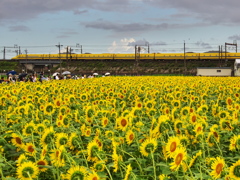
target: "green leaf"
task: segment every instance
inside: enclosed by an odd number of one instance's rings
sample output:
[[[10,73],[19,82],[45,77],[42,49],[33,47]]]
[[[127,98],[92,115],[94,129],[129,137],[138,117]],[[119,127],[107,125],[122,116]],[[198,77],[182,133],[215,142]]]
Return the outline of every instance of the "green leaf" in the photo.
[[[144,168],[145,171],[149,171],[153,172],[154,170],[153,166],[148,166],[150,167]]]

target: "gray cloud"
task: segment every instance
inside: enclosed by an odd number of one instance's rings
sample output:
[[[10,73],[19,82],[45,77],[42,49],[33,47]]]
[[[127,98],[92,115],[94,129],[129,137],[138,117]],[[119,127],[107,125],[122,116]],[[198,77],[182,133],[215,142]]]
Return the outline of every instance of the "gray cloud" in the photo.
[[[207,49],[211,49],[213,47],[208,43],[207,43],[200,41],[198,41],[194,44],[197,46]]]
[[[206,0],[197,1],[191,0],[167,0],[169,1],[164,0],[160,0],[156,1],[152,0],[144,0],[145,3],[151,4],[157,7],[162,8],[171,8],[176,10],[177,14],[181,12],[185,12],[182,14],[189,14],[190,17],[195,17],[202,21],[203,22],[208,22],[214,24],[223,24],[232,25],[239,24],[240,22],[240,17],[238,11],[240,5],[240,1],[238,0],[233,0],[229,1],[223,0],[210,0],[212,1]]]
[[[134,23],[130,23],[126,24],[116,23],[105,21],[100,20],[98,21],[85,23],[81,23],[84,24],[86,28],[91,28],[98,29],[109,30],[117,32],[131,31],[142,32],[140,31],[156,30],[160,30],[174,28],[179,28],[194,27],[199,26],[201,27],[205,25],[206,24],[199,23],[201,24],[171,24],[167,23],[155,24]]]
[[[89,12],[86,10],[80,10],[76,9],[78,10],[74,10],[74,15],[78,15],[83,14]]]
[[[19,26],[11,26],[9,27],[9,31],[15,32],[20,31],[30,31],[30,28],[26,27],[28,26],[21,25],[17,25]]]
[[[230,40],[240,40],[240,35],[239,35],[235,34],[237,35],[233,35],[227,38]]]
[[[19,19],[28,19],[33,18],[41,14],[46,13],[51,13],[59,11],[72,11],[77,14],[82,13],[84,13],[88,10],[80,10],[83,9],[89,8],[91,9],[95,9],[103,11],[126,11],[131,12],[132,7],[127,8],[130,0],[115,1],[109,0],[70,0],[66,1],[62,0],[43,0],[39,1],[27,0],[1,0],[0,3],[0,20]]]

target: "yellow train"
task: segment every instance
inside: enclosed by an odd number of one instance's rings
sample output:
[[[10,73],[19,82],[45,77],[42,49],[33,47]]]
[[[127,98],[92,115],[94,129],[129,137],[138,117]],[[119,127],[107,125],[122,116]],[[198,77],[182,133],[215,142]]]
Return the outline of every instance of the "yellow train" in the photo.
[[[240,59],[240,53],[234,52],[226,52],[221,53],[217,52],[213,52],[197,53],[188,52],[186,53],[153,53],[131,54],[114,54],[110,53],[96,54],[21,54],[16,56],[11,59],[14,60],[60,60],[58,59],[65,60],[137,60],[135,59],[144,60],[185,60],[183,59],[190,60],[210,60],[229,59],[227,60],[236,59]]]

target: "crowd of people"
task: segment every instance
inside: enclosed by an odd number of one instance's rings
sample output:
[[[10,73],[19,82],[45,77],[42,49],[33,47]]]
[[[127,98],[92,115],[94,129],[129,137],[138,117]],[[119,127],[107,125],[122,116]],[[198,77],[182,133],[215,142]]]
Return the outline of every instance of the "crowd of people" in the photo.
[[[44,81],[48,81],[53,79],[54,80],[71,79],[76,79],[93,78],[97,76],[95,75],[87,75],[83,74],[79,76],[80,75],[69,75],[71,74],[66,75],[62,75],[59,73],[57,73],[53,76],[48,75],[48,76],[45,75],[41,73],[39,74],[33,73],[35,74],[24,74],[16,75],[8,74],[7,77],[1,76],[0,83],[4,83],[4,82],[8,83],[21,82],[35,82],[40,81],[40,82]],[[105,75],[104,75],[101,77],[105,77]]]

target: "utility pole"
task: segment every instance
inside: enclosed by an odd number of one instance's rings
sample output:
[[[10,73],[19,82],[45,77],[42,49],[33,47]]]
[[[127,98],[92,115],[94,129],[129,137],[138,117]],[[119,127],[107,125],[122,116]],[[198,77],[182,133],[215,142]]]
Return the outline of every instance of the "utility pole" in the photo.
[[[5,59],[6,49],[4,45],[3,56],[4,61]]]
[[[186,75],[187,70],[186,65],[186,52],[185,43],[185,39],[184,42],[184,70]]]
[[[58,47],[59,51],[59,55],[60,67],[60,73],[62,73],[62,63],[60,50],[61,46],[64,46],[59,43],[59,44],[55,46]]]

